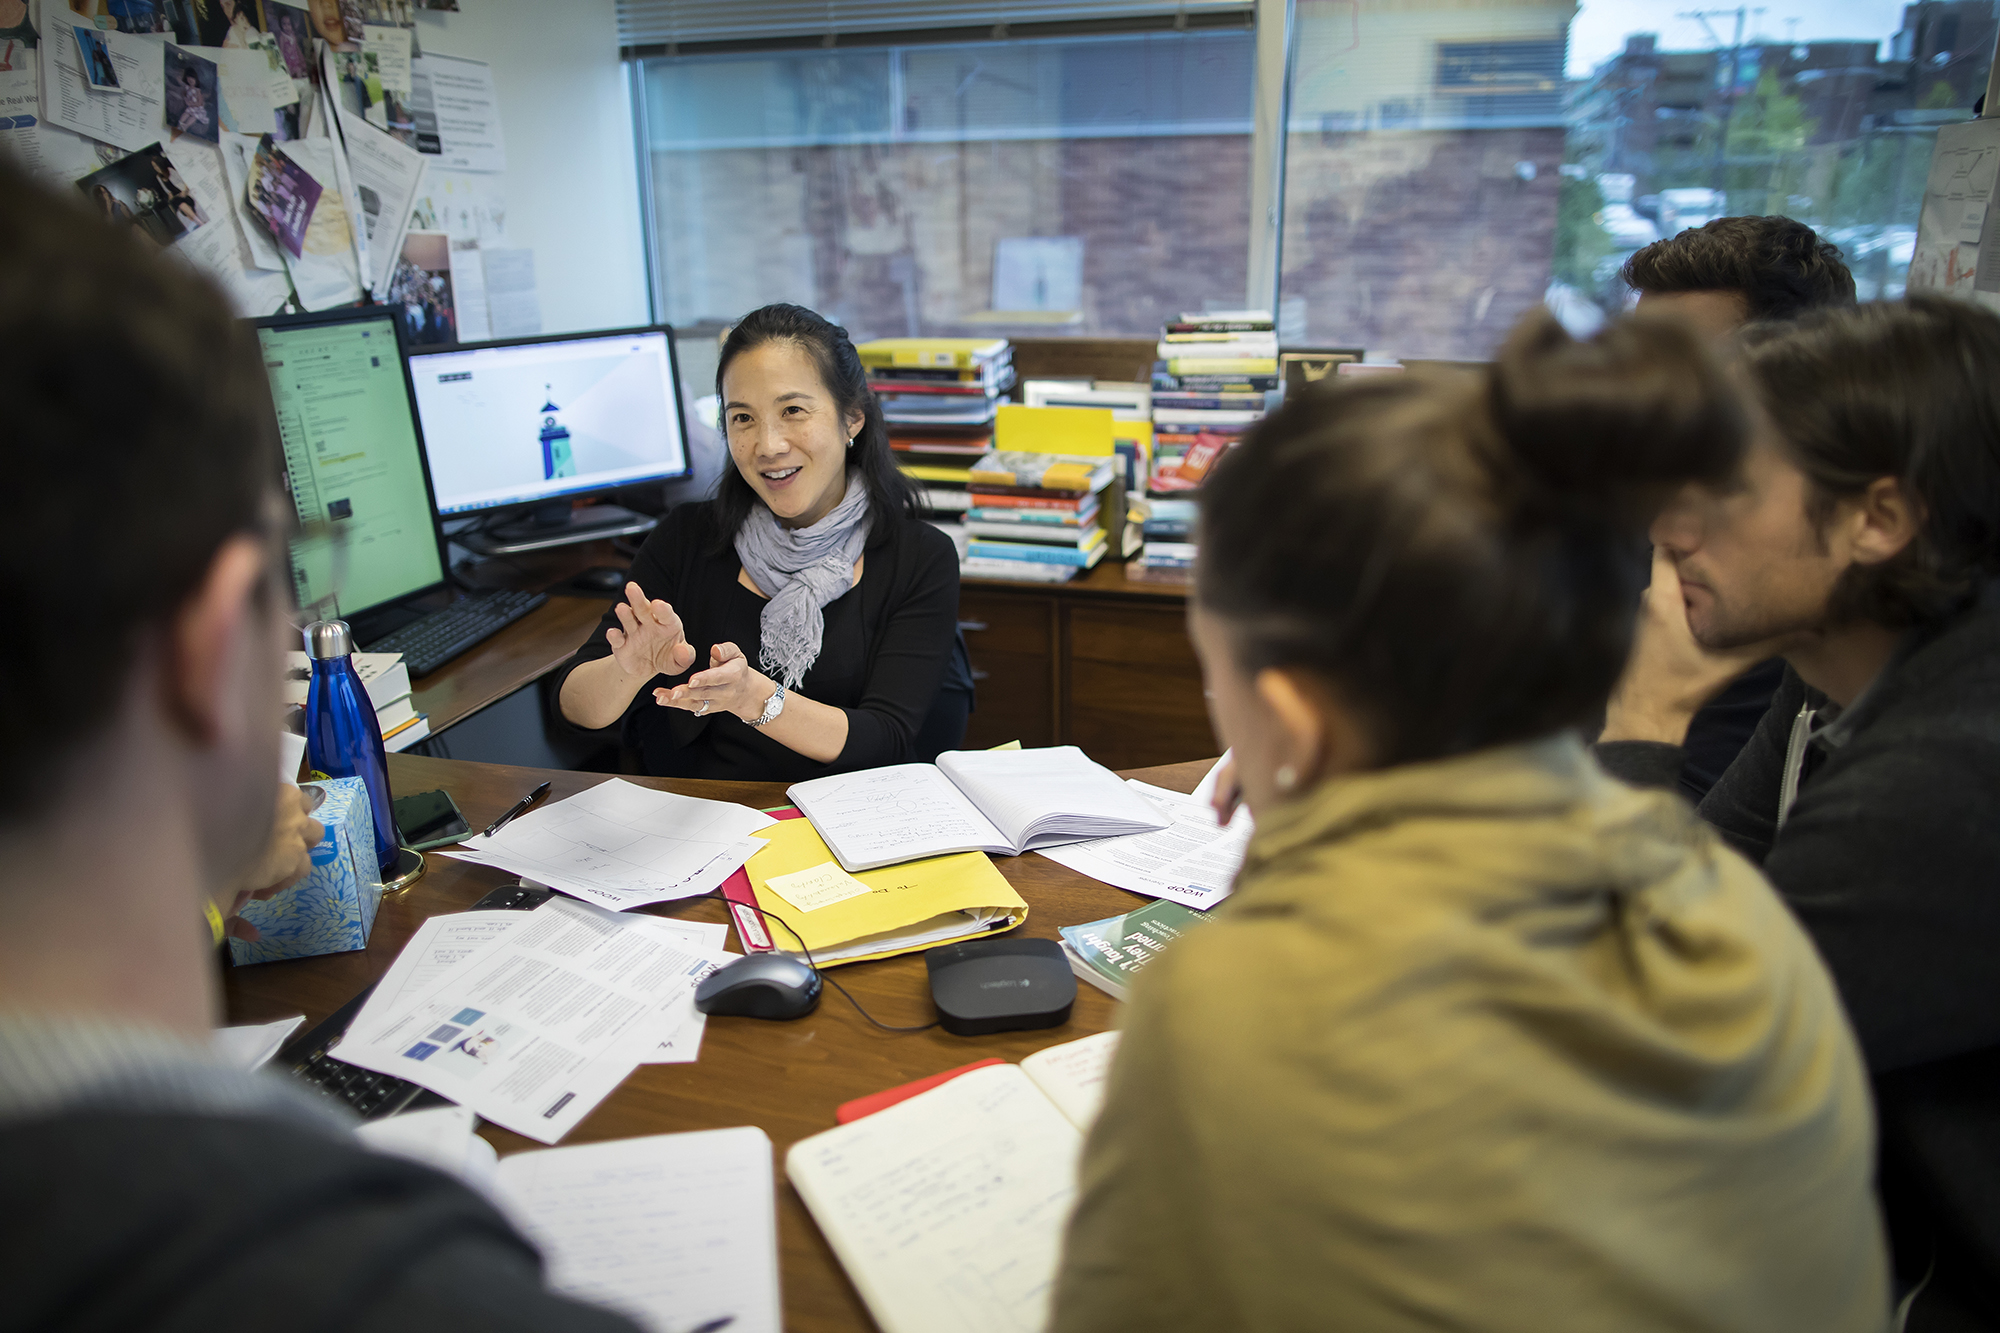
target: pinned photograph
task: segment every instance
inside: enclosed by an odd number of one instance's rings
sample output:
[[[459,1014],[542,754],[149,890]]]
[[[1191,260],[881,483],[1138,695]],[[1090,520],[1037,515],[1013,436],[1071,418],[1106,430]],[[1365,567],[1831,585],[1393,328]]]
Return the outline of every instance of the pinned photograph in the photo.
[[[28,0],[0,0],[0,70],[29,67],[14,62],[20,52],[34,51],[39,45],[39,35],[34,25]]]
[[[450,273],[449,237],[443,232],[411,232],[406,235],[402,251],[391,274],[385,304],[401,318],[408,345],[450,344],[458,341],[457,319]]]
[[[264,6],[268,30],[275,40],[280,60],[289,76],[295,79],[311,78],[310,48],[311,38],[310,22],[306,10],[274,0],[267,0]]]
[[[80,179],[76,184],[94,209],[109,222],[130,222],[161,246],[169,246],[209,222],[189,187],[157,143]]]
[[[107,42],[100,31],[79,26],[70,29],[78,46],[82,73],[89,86],[94,90],[121,93],[123,89],[114,67]]]
[[[390,25],[407,28],[415,25],[415,6],[411,0],[360,0],[360,10],[365,24]]]
[[[218,67],[213,61],[193,54],[176,45],[168,44],[164,53],[165,86],[164,90],[165,116],[176,137],[186,135],[218,144],[220,131]]]
[[[246,49],[254,45],[259,34],[259,21],[256,10],[256,0],[206,0],[194,7],[194,23],[197,33],[196,45],[213,46],[235,49]]]
[[[315,35],[335,46],[362,42],[364,35],[364,23],[359,0],[310,0],[310,14]]]
[[[166,0],[68,0],[68,9],[101,30],[113,30],[130,34],[147,34],[177,32]]]
[[[281,248],[295,259],[303,258],[305,236],[322,193],[321,183],[277,148],[271,136],[263,136],[250,164],[247,193],[251,209],[264,222]]]

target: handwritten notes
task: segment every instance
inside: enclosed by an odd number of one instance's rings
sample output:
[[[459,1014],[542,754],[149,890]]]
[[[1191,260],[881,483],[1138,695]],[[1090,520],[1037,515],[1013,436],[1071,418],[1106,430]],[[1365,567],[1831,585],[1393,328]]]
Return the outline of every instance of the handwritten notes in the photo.
[[[829,862],[794,873],[772,876],[766,886],[800,910],[808,912],[871,892],[868,885],[843,871],[836,862]]]

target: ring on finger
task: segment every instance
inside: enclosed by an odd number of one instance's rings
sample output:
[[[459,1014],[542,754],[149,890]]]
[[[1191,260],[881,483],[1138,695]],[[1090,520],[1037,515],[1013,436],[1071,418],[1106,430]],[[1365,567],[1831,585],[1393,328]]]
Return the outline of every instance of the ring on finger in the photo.
[[[712,705],[712,700],[703,700],[700,708],[695,711],[694,716],[699,717],[705,715],[709,710]]]

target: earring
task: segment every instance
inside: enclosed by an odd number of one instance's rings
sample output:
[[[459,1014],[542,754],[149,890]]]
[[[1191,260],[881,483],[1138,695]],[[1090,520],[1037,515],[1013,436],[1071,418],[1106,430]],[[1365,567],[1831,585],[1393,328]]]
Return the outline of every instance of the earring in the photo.
[[[1281,765],[1274,771],[1274,782],[1279,791],[1289,794],[1298,786],[1298,775],[1295,769],[1290,765]]]
[[[847,449],[851,450],[854,446],[855,440],[851,436],[846,445]]]

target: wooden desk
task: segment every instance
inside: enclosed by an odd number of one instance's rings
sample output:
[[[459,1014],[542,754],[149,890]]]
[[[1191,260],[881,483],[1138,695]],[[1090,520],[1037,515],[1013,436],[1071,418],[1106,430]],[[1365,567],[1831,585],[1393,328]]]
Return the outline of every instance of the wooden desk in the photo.
[[[433,735],[535,681],[567,660],[590,634],[609,604],[604,599],[553,594],[548,601],[488,640],[413,683],[416,709],[429,716]]]
[[[698,1063],[642,1066],[564,1141],[569,1144],[755,1123],[771,1136],[777,1153],[779,1253],[785,1327],[796,1333],[872,1328],[864,1307],[782,1170],[784,1152],[796,1141],[835,1126],[834,1109],[844,1101],[989,1056],[1015,1061],[1035,1050],[1113,1027],[1116,1003],[1094,987],[1081,982],[1070,1023],[1051,1030],[962,1039],[937,1031],[896,1034],[873,1028],[831,987],[815,1013],[790,1023],[718,1016],[709,1020]],[[461,910],[514,877],[431,854],[426,876],[405,894],[385,900],[365,951],[231,969],[224,986],[230,1023],[263,1022],[302,1012],[316,1024],[384,972],[424,917]],[[496,817],[541,780],[552,781],[555,800],[604,781],[603,775],[502,767],[392,754],[391,782],[399,793],[445,786],[476,828]],[[1035,854],[995,860],[1031,908],[1022,935],[1057,939],[1057,928],[1125,912],[1146,900],[1081,876]],[[836,975],[877,1018],[888,1024],[917,1024],[935,1017],[921,953],[841,967]],[[767,807],[783,802],[781,785],[632,778],[646,786]],[[1191,791],[1208,765],[1196,762],[1143,772],[1145,780],[1181,791]],[[697,920],[726,920],[719,901],[704,899],[645,910]],[[540,1146],[506,1130],[485,1124],[480,1131],[504,1154]]]

